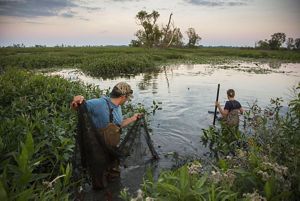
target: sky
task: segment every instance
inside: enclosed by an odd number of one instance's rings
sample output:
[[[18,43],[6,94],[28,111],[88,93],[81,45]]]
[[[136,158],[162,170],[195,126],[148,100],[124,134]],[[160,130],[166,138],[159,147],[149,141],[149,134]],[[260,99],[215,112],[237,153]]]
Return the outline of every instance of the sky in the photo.
[[[209,46],[249,46],[253,47],[258,40],[270,39],[273,33],[281,32],[285,33],[287,37],[300,38],[300,0],[0,0],[0,46],[5,46],[22,43],[27,46],[42,45],[53,46],[62,44],[67,45],[85,46],[86,45],[96,46],[103,45],[127,45],[135,38],[134,34],[140,28],[135,17],[140,10],[144,10],[149,13],[155,10],[159,12],[160,16],[157,22],[158,26],[166,26],[170,13],[173,13],[172,19],[175,26],[180,28],[186,43],[187,39],[186,31],[189,27],[193,27],[201,38],[200,45]]]

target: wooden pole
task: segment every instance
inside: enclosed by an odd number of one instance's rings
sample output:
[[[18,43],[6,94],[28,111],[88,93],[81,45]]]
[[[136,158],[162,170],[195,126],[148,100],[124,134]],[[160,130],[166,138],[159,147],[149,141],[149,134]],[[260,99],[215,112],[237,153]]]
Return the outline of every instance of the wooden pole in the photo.
[[[217,111],[217,106],[215,106],[214,117],[213,122],[213,124],[215,127],[215,123]],[[217,94],[216,99],[216,101],[218,101],[219,95],[220,84],[218,84]]]

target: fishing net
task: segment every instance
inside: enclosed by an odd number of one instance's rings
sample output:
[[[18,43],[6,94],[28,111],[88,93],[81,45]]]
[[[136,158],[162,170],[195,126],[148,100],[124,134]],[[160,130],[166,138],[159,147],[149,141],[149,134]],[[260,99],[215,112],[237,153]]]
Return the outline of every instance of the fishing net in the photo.
[[[73,165],[74,169],[73,175],[75,180],[81,179],[79,177],[84,177],[86,172],[87,172],[91,179],[93,188],[98,189],[105,187],[107,184],[107,172],[108,168],[115,166],[116,161],[120,161],[122,165],[127,166],[140,164],[150,159],[159,159],[158,155],[153,146],[145,118],[142,118],[135,122],[128,130],[125,136],[118,147],[112,147],[106,144],[99,130],[97,130],[92,122],[85,103],[83,103],[78,109],[78,126],[76,138],[76,145]]]

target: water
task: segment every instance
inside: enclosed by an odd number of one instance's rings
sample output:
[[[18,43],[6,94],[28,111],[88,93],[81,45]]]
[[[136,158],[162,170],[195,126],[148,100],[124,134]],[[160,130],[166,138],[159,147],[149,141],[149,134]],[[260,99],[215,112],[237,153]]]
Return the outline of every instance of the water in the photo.
[[[286,106],[291,97],[291,89],[300,82],[300,63],[294,64],[289,63],[285,64],[272,63],[270,64],[233,62],[229,65],[175,65],[163,67],[160,73],[148,73],[130,77],[119,77],[107,80],[100,78],[95,78],[85,75],[79,71],[74,69],[67,69],[52,73],[52,75],[60,75],[67,79],[74,80],[81,80],[86,83],[98,85],[100,89],[107,89],[113,86],[120,81],[124,81],[130,84],[134,92],[133,104],[142,103],[148,110],[152,111],[153,100],[160,103],[161,110],[156,110],[150,119],[152,131],[152,139],[161,158],[158,162],[154,164],[156,168],[156,174],[162,169],[174,166],[174,158],[170,156],[175,152],[182,158],[195,156],[202,157],[207,150],[201,143],[200,140],[202,129],[212,125],[213,115],[207,113],[214,110],[214,103],[216,98],[217,84],[221,84],[219,100],[222,106],[227,99],[226,93],[227,89],[232,88],[236,91],[236,98],[246,110],[256,99],[259,106],[264,107],[269,104],[271,98],[282,97]],[[114,188],[120,189],[129,186],[132,192],[138,189],[145,171],[150,164],[142,166],[133,166],[123,170],[120,180]],[[264,73],[259,70],[255,73],[247,71],[256,70],[259,68],[269,70],[269,72]]]

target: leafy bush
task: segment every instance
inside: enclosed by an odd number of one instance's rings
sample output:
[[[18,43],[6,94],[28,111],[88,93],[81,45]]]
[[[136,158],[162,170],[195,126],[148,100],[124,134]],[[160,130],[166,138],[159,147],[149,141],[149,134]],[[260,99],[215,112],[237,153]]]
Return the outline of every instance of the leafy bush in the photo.
[[[235,172],[236,180],[232,190],[239,192],[239,196],[249,193],[255,193],[263,196],[268,200],[296,200],[300,197],[299,175],[300,161],[299,163],[300,149],[300,137],[299,133],[300,127],[300,112],[299,108],[300,98],[300,83],[295,90],[296,97],[290,102],[288,110],[284,115],[281,111],[281,103],[283,101],[279,98],[271,100],[271,106],[265,109],[261,109],[258,105],[254,104],[246,114],[245,133],[234,138],[228,138],[226,131],[213,128],[205,130],[202,138],[205,143],[209,142],[213,151],[218,153],[219,158],[218,163],[220,168],[224,170],[231,169]],[[218,145],[226,142],[226,146],[220,146]],[[232,152],[228,151],[229,146]],[[235,146],[230,147],[231,143]],[[250,192],[253,188],[255,191]],[[239,130],[236,134],[240,133]]]
[[[1,200],[28,200],[35,199],[44,200],[69,199],[71,183],[70,178],[72,172],[71,159],[73,155],[75,130],[76,124],[76,114],[70,110],[69,104],[75,94],[81,94],[88,98],[94,97],[98,97],[102,92],[91,86],[84,86],[79,83],[69,82],[58,77],[47,77],[13,69],[6,72],[0,76],[0,114],[1,118],[0,125],[0,184]]]

